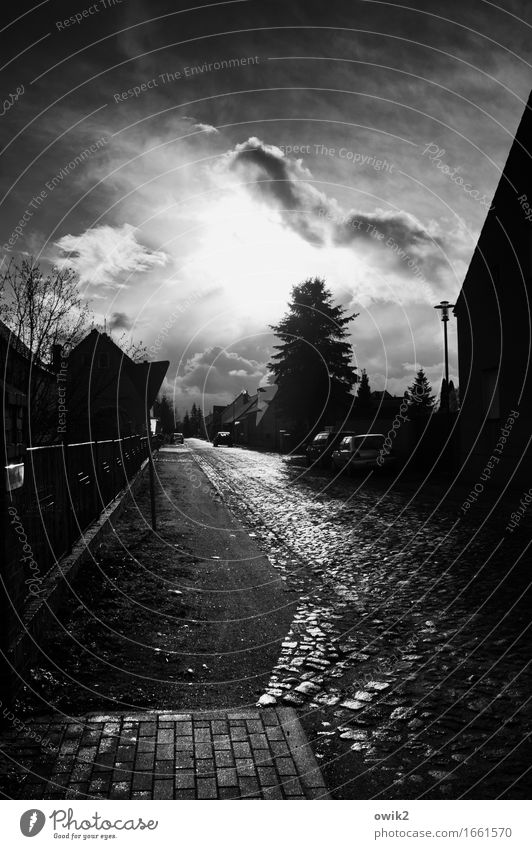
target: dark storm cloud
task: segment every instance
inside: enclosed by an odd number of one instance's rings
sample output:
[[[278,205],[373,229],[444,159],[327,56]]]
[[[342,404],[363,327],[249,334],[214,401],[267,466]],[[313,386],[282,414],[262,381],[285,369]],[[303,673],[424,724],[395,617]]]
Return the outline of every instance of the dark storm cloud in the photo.
[[[110,331],[119,329],[126,330],[130,330],[133,326],[134,323],[125,312],[113,312],[108,323]]]
[[[176,377],[171,391],[174,396],[178,398],[180,403],[187,404],[187,399],[201,397],[201,406],[208,410],[212,404],[225,404],[244,389],[252,394],[263,379],[266,372],[266,365],[236,352],[213,346],[197,353],[188,358],[184,364],[182,374]]]
[[[250,190],[268,204],[272,204],[281,211],[286,223],[306,240],[313,244],[324,244],[323,235],[316,223],[315,218],[321,205],[327,202],[326,196],[319,192],[306,181],[312,179],[311,173],[303,167],[300,161],[290,159],[274,146],[266,145],[256,138],[251,138],[246,142],[236,146],[234,154],[229,154],[230,168],[240,172],[245,180],[251,180]]]
[[[237,172],[253,195],[280,212],[286,225],[307,241],[316,246],[334,245],[347,248],[362,243],[374,246],[376,250],[383,252],[397,269],[406,271],[403,260],[410,259],[434,273],[446,265],[444,241],[440,237],[432,234],[412,215],[404,211],[388,211],[379,209],[371,213],[352,210],[343,214],[335,201],[312,185],[313,175],[300,161],[285,155],[278,147],[265,144],[255,136],[244,142],[227,155],[230,169]]]

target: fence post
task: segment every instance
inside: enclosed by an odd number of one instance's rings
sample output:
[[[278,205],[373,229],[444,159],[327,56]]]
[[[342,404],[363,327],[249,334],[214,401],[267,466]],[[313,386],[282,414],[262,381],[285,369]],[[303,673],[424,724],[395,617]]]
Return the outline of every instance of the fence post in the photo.
[[[62,511],[66,518],[67,528],[67,550],[71,551],[74,541],[72,516],[73,514],[73,508],[70,484],[70,470],[69,443],[63,440],[62,445],[64,480],[63,496],[64,502]]]
[[[98,441],[94,439],[92,455],[94,476],[94,492],[95,518],[97,518],[103,509],[102,500],[99,483],[98,464]]]
[[[114,500],[116,493],[116,457],[115,442],[114,437],[111,441],[111,476],[112,496],[112,500]]]
[[[1,570],[0,603],[0,693],[1,707],[5,709],[11,706],[13,695],[13,672],[9,660],[9,625],[12,615],[10,607],[9,589],[8,584],[7,543],[8,519],[7,511],[8,507],[8,500],[6,496],[6,473],[5,469],[6,453],[4,435],[4,419],[2,415],[2,432],[0,436],[0,468],[1,472],[0,485],[0,566]]]
[[[156,514],[155,491],[154,468],[153,457],[150,438],[148,436],[149,465],[150,489],[151,520],[153,532],[157,530]]]

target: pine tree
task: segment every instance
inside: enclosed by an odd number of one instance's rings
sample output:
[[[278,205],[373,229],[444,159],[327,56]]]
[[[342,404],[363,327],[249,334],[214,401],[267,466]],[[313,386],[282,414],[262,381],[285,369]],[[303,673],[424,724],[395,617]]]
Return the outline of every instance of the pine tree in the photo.
[[[368,375],[365,368],[362,371],[357,393],[357,408],[367,410],[371,405],[372,398],[371,397],[371,392]]]
[[[186,439],[191,436],[191,425],[190,418],[188,410],[186,410],[183,420],[183,435]]]
[[[322,423],[331,422],[345,414],[354,400],[350,392],[356,380],[355,369],[351,364],[352,356],[352,345],[345,341],[348,334],[347,326],[357,315],[347,313],[342,307],[333,305],[331,293],[321,278],[313,278],[293,287],[287,313],[277,325],[271,327],[282,343],[274,346],[275,352],[268,367],[275,377],[278,388],[278,405],[292,422],[296,430],[309,432]]]
[[[156,411],[161,423],[161,428],[163,433],[172,434],[175,429],[175,418],[174,411],[166,395],[164,393],[161,399],[158,403]]]
[[[417,373],[414,381],[412,385],[408,387],[408,399],[410,407],[410,411],[412,415],[426,415],[433,411],[435,397],[432,393],[432,388],[422,368]]]
[[[195,403],[193,403],[190,414],[190,424],[191,436],[196,437],[198,436],[199,424],[199,411]]]

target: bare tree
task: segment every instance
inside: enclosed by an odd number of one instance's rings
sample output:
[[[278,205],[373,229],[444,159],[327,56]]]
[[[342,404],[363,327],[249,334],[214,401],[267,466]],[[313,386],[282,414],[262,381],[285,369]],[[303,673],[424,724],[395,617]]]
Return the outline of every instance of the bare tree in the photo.
[[[114,340],[118,346],[134,363],[139,363],[150,359],[150,354],[147,347],[142,340],[136,341],[124,331],[117,340]]]
[[[60,344],[68,348],[78,343],[87,331],[91,314],[88,304],[83,301],[79,291],[79,279],[72,269],[54,267],[45,275],[31,257],[18,264],[12,260],[1,278],[0,287],[0,317],[32,353],[35,363],[44,364],[49,363],[53,344]]]
[[[31,355],[28,388],[30,415],[30,442],[35,445],[57,439],[56,415],[57,395],[54,391],[54,376],[46,368],[50,363],[54,344],[63,346],[66,352],[80,341],[87,331],[91,315],[89,307],[80,295],[78,277],[72,269],[53,267],[49,273],[43,273],[37,263],[31,258],[17,263],[12,260],[0,279],[0,318],[27,348]]]

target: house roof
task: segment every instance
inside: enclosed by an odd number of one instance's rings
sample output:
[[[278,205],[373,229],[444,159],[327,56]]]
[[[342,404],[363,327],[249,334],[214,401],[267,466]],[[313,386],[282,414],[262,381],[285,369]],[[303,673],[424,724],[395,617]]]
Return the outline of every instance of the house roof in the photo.
[[[35,358],[31,350],[4,322],[0,320],[0,337],[7,345],[11,349],[28,361],[33,369],[37,369],[43,373],[53,374],[49,368]]]
[[[169,361],[162,361],[148,362],[147,361],[140,363],[133,363],[132,377],[135,385],[140,394],[145,397],[147,406],[151,407],[155,400],[163,381],[169,366]]]
[[[146,407],[151,407],[155,400],[169,366],[170,361],[158,361],[135,363],[107,333],[103,333],[94,328],[74,349],[74,353],[87,348],[93,352],[97,346],[105,346],[112,349],[120,356],[121,370],[126,377],[130,380],[138,394],[146,403]]]
[[[526,200],[532,196],[532,182],[530,178],[530,147],[532,140],[532,92],[531,92],[518,127],[491,204],[485,219],[467,272],[453,309],[453,314],[457,315],[463,307],[467,307],[466,293],[474,283],[473,271],[478,262],[485,263],[483,247],[493,241],[493,233],[491,226],[495,220],[498,224],[497,233],[501,228],[500,221],[504,222],[502,226],[507,232],[513,226],[516,218],[522,222],[525,218],[520,203],[522,197]]]

